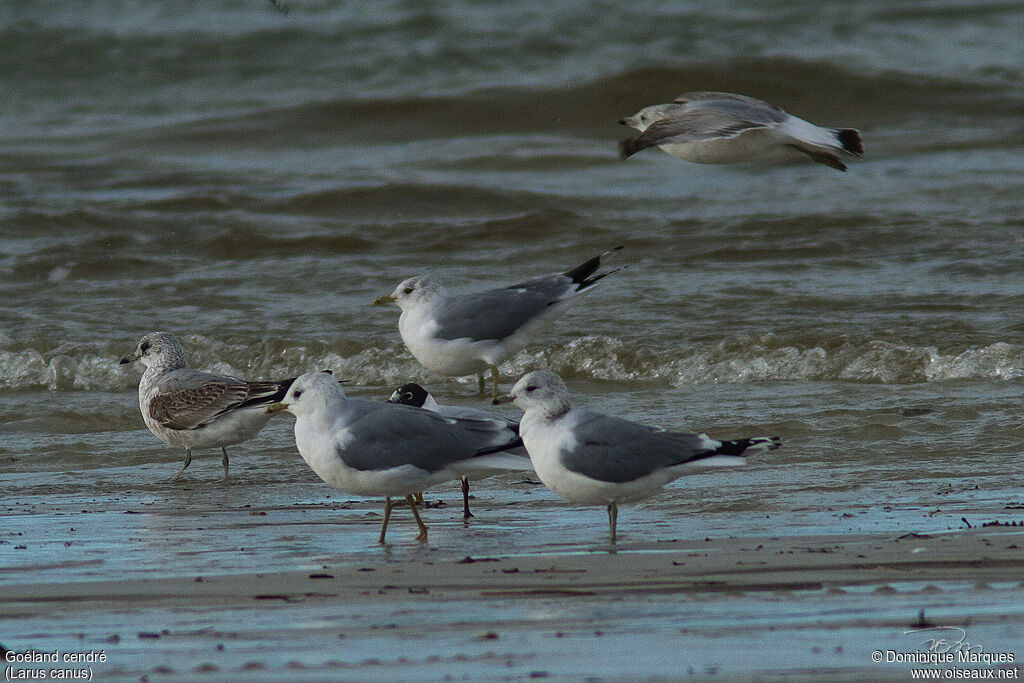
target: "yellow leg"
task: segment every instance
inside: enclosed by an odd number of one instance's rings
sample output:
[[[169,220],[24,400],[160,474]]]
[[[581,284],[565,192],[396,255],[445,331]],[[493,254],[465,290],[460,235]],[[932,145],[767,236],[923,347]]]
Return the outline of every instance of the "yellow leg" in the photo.
[[[182,466],[176,475],[172,479],[172,481],[177,481],[185,470],[191,463],[191,453],[190,449],[186,449],[186,454]]]
[[[485,396],[485,390],[486,384],[484,375],[482,373],[478,373],[478,384],[479,396]]]
[[[491,373],[493,385],[492,399],[492,403],[496,405],[498,401],[499,393],[499,369],[495,366],[491,366]]]
[[[386,532],[393,504],[390,497],[386,497],[385,502],[384,515],[381,529],[378,541],[380,544],[384,544]]]
[[[464,476],[461,479],[464,504],[464,520],[473,517],[469,507],[469,493],[470,487],[468,478]]]
[[[422,491],[414,494],[415,499],[417,503],[422,504],[424,504],[424,498],[423,493]]]
[[[609,503],[607,508],[608,512],[610,536],[610,541],[613,545],[616,541],[617,511],[617,505],[614,501]]]
[[[226,482],[229,477],[229,461],[227,453],[226,448],[222,446],[222,452],[223,454],[222,463],[224,471],[224,478]]]
[[[411,494],[406,496],[406,500],[414,516],[419,528],[419,534],[416,539],[422,541],[427,541],[427,529],[422,520],[417,509],[415,501]]]

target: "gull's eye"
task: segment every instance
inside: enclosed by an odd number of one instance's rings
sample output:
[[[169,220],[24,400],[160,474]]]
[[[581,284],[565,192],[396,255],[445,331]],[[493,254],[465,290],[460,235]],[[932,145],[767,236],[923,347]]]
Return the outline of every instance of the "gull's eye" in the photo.
[[[531,393],[537,389],[539,387],[532,385],[526,387],[526,392]]]
[[[412,400],[413,398],[413,394],[410,392],[405,392],[404,394],[404,398],[408,400]]]
[[[146,341],[141,344],[140,349],[140,350],[144,353],[149,350],[151,346],[150,342]]]
[[[413,288],[411,287],[406,287],[403,291],[404,294],[410,294],[413,292]]]
[[[293,397],[296,399],[300,398],[302,394],[302,390],[297,390],[293,392]]]

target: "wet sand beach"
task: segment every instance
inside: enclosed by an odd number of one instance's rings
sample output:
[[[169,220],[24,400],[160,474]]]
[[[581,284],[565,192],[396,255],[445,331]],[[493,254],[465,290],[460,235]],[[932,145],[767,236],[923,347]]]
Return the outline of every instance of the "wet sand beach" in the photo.
[[[474,500],[477,517],[463,524],[455,485],[427,495],[430,542],[419,544],[406,508],[395,509],[389,547],[376,546],[379,500],[324,500],[317,482],[294,485],[309,500],[288,506],[263,505],[278,486],[253,484],[255,504],[245,502],[245,487],[210,480],[185,482],[189,507],[170,511],[161,499],[171,487],[110,501],[83,500],[69,509],[20,509],[0,544],[7,559],[0,569],[0,620],[4,625],[3,645],[14,651],[105,652],[106,662],[92,664],[98,680],[408,680],[423,679],[524,680],[546,676],[559,680],[686,679],[731,680],[906,680],[910,663],[873,663],[873,651],[928,652],[928,638],[954,636],[986,652],[1019,653],[1024,628],[1024,526],[982,526],[986,520],[1011,524],[1022,515],[1019,503],[984,508],[815,510],[733,522],[721,508],[690,520],[663,519],[661,507],[687,490],[678,487],[647,505],[623,507],[620,544],[608,546],[603,510],[568,506],[520,477],[479,483]],[[882,533],[801,534],[807,517],[855,519],[859,528],[882,525]]]

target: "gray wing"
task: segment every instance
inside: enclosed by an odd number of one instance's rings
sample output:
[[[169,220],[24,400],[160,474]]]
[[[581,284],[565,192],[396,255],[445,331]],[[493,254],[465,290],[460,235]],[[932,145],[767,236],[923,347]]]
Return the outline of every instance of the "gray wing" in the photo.
[[[470,420],[445,417],[437,413],[405,405],[349,399],[345,402],[348,415],[346,428],[356,440],[343,448],[338,448],[338,455],[349,466],[358,470],[381,470],[410,465],[431,472],[436,472],[454,463],[514,447],[519,444],[517,431],[496,420]]]
[[[785,111],[767,102],[754,98],[738,94],[706,91],[684,93],[673,101],[678,104],[691,104],[693,108],[711,111],[731,116],[737,119],[753,123],[760,123],[765,125],[782,122],[788,115]]]
[[[438,407],[437,412],[442,415],[455,418],[487,421],[491,420],[508,428],[515,429],[518,433],[518,422],[498,414],[466,406],[448,405],[442,405]]]
[[[562,464],[572,471],[600,481],[619,483],[635,480],[659,470],[702,457],[707,451],[699,446],[701,437],[696,434],[667,431],[596,413],[583,412],[573,431],[578,444],[573,450],[563,450],[561,456]]]
[[[518,286],[450,297],[436,319],[438,324],[437,337],[449,340],[467,338],[476,341],[507,338],[542,313],[552,304],[559,300],[555,287],[546,283],[542,286],[534,287],[524,283]],[[550,277],[564,280],[562,293],[568,292],[573,282],[561,274]]]
[[[652,124],[642,133],[631,141],[631,146],[640,149],[668,143],[684,143],[715,139],[736,137],[742,133],[767,127],[771,122],[753,121],[716,111],[693,110],[681,112],[669,118],[660,119]]]
[[[156,392],[148,407],[150,416],[165,427],[181,430],[195,429],[204,425],[210,420],[240,405],[251,397],[248,383],[240,379],[183,368],[167,374],[156,383]]]

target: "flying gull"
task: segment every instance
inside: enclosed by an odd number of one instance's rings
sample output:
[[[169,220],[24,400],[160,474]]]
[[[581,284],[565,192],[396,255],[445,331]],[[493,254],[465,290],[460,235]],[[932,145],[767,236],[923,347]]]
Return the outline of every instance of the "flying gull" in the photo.
[[[742,95],[717,92],[691,92],[680,96],[672,103],[648,106],[619,122],[642,132],[639,136],[620,142],[621,158],[626,158],[648,147],[659,147],[671,155],[696,163],[723,164],[752,161],[782,161],[805,155],[817,162],[842,171],[848,167],[840,160],[840,155],[862,157],[864,150],[860,133],[854,129],[822,128],[790,114],[769,103]]]

